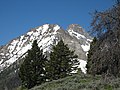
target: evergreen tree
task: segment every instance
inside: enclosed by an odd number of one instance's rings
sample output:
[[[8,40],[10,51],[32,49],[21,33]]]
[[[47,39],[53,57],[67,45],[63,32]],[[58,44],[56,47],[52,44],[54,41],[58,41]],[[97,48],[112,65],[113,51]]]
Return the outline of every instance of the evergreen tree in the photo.
[[[28,88],[28,89],[33,87],[34,86],[42,83],[45,82],[45,64],[47,60],[46,56],[43,55],[43,51],[38,47],[37,41],[36,39],[33,43],[32,48],[31,50],[28,50],[28,53],[24,59],[23,63],[22,63],[20,68],[19,75],[21,79],[22,83],[23,86]]]
[[[77,69],[78,62],[77,57],[77,55],[74,55],[74,51],[71,51],[68,47],[68,46],[64,44],[62,40],[61,41],[60,40],[56,46],[53,46],[53,50],[50,54],[50,60],[48,61],[47,70],[47,74],[49,79],[52,80],[56,80],[60,78],[67,77],[65,76],[71,75],[70,73],[75,70]]]
[[[87,72],[88,73],[90,74],[93,70],[92,65],[93,67],[94,63],[91,59],[92,56],[95,51],[95,49],[94,49],[96,45],[97,41],[97,40],[96,36],[91,43],[90,46],[90,51],[89,49],[88,53],[87,57],[88,55],[87,62],[87,66],[86,64]],[[91,69],[92,69],[92,70],[91,71]]]

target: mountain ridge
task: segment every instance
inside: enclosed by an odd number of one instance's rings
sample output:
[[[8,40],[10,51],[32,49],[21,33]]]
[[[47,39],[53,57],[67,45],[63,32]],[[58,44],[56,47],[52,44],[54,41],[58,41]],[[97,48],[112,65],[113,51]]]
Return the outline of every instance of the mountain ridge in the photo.
[[[7,44],[3,46],[1,46],[0,51],[0,71],[1,71],[5,68],[10,66],[13,63],[20,57],[25,53],[26,53],[28,49],[31,49],[32,42],[35,40],[38,40],[38,45],[43,49],[44,53],[48,53],[45,51],[48,51],[50,53],[51,50],[53,45],[56,45],[59,40],[61,39],[69,46],[71,50],[75,50],[76,54],[78,54],[79,58],[79,59],[86,60],[86,56],[83,55],[88,51],[90,42],[91,42],[92,38],[77,24],[72,24],[68,26],[67,30],[63,30],[59,25],[55,24],[44,24],[44,25],[37,27],[34,28],[28,31],[27,33],[20,36],[12,40]],[[88,46],[87,50],[83,50],[87,47],[85,46]]]

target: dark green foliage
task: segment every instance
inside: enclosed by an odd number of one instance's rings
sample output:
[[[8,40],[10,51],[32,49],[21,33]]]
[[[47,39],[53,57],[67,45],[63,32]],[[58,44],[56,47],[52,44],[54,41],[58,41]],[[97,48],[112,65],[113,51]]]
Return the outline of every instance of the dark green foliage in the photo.
[[[91,73],[93,68],[92,69],[93,63],[93,61],[91,59],[92,56],[95,51],[94,49],[97,42],[97,38],[95,37],[91,43],[90,46],[90,50],[88,52],[88,56],[86,68],[87,68],[87,73],[91,74],[89,73]]]
[[[47,66],[47,75],[49,78],[49,80],[56,80],[60,78],[67,77],[65,76],[72,75],[69,73],[77,69],[77,66],[74,66],[78,64],[77,57],[77,55],[74,55],[74,51],[69,50],[68,46],[64,44],[62,40],[61,41],[60,40],[56,46],[53,46],[53,50],[50,54],[50,59]]]
[[[34,86],[42,83],[45,82],[45,64],[47,60],[45,56],[43,55],[43,51],[41,50],[40,49],[38,46],[36,39],[33,43],[32,48],[31,50],[28,50],[28,53],[24,59],[24,61],[21,65],[19,74],[22,82],[22,85],[28,88],[28,89],[33,87]]]

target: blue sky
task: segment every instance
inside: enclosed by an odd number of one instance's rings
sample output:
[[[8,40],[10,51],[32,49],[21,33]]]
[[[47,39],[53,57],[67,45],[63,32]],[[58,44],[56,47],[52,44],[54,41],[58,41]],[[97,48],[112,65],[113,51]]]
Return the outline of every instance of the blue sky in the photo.
[[[26,33],[26,32],[32,28],[39,26],[40,26],[47,23],[52,24],[58,24],[65,29],[71,24],[78,24],[82,26],[86,31],[89,29],[90,23],[92,19],[91,15],[88,13],[92,13],[95,10],[102,11],[109,8],[110,7],[114,4],[114,0],[0,0],[0,45],[2,45],[6,44],[11,40]]]

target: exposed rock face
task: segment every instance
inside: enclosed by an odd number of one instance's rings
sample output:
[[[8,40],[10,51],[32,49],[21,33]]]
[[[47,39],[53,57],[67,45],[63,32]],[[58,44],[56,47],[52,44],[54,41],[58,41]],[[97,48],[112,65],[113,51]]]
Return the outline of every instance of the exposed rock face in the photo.
[[[74,48],[72,49],[76,51],[76,54],[78,54],[79,58],[84,60],[88,59],[86,58],[87,54],[87,50],[88,51],[90,47],[90,43],[92,40],[91,36],[89,36],[89,34],[84,31],[84,29],[77,24],[71,24],[73,25],[69,25],[68,29],[67,29],[70,36],[74,37],[76,39],[74,43],[73,41],[73,45],[72,43],[73,46],[70,47]],[[74,44],[75,43],[75,46]]]
[[[86,53],[89,49],[89,46],[90,42],[92,39],[83,29],[83,28],[76,24],[73,24],[68,27],[67,31],[63,30],[59,25],[53,24],[45,24],[45,25],[32,29],[24,35],[21,36],[15,39],[14,39],[7,44],[7,45],[0,47],[0,71],[1,71],[5,68],[10,66],[13,63],[19,59],[19,58],[24,56],[28,49],[30,49],[33,41],[36,40],[38,41],[38,45],[42,48],[45,53],[49,53],[51,50],[53,45],[56,45],[59,40],[62,39],[63,39],[64,43],[68,44],[71,50],[75,50],[75,54],[77,54],[79,58],[79,59],[86,60]]]

